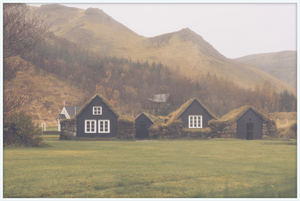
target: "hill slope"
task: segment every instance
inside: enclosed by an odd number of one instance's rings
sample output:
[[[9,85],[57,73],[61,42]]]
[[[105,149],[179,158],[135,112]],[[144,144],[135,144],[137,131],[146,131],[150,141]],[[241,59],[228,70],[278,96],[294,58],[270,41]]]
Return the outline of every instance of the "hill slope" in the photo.
[[[297,81],[297,52],[295,51],[283,51],[281,52],[251,55],[238,58],[235,59],[238,61],[247,64],[267,73],[280,80],[288,84],[294,88],[295,89],[296,89]]]
[[[102,10],[90,8],[86,10],[71,8],[55,4],[41,6],[38,10],[42,13],[48,13],[52,16],[47,21],[51,25],[50,29],[57,35],[76,43],[85,48],[97,51],[101,54],[128,58],[128,59],[153,62],[153,61],[162,63],[176,69],[182,74],[196,79],[202,74],[215,74],[219,77],[224,77],[232,80],[244,88],[254,88],[257,83],[261,83],[268,82],[275,87],[277,91],[281,91],[286,88],[291,92],[296,93],[295,89],[266,73],[256,69],[250,66],[228,58],[222,55],[200,36],[189,29],[184,29],[177,32],[166,34],[151,38],[146,38],[135,33],[106,14]]]
[[[58,80],[54,75],[49,73],[45,74],[41,71],[38,75],[35,73],[33,68],[28,69],[30,70],[19,71],[17,75],[12,81],[6,82],[5,86],[5,90],[13,91],[17,94],[28,94],[32,97],[32,101],[21,106],[20,110],[24,110],[28,114],[32,115],[33,121],[39,125],[43,122],[46,122],[46,127],[53,126],[57,126],[57,122],[56,119],[61,110],[63,106],[63,102],[66,101],[66,105],[82,105],[83,93],[76,87],[70,85],[65,82]]]

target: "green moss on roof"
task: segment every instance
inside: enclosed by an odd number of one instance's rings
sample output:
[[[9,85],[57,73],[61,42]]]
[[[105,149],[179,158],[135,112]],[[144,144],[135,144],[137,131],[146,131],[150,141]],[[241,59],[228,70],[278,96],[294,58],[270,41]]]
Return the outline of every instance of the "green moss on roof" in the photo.
[[[170,117],[170,118],[167,123],[169,123],[173,122],[173,121],[178,119],[179,117],[188,107],[194,100],[197,100],[202,106],[214,119],[218,119],[214,114],[210,112],[208,108],[203,105],[198,99],[192,98],[183,104],[183,106],[182,104],[180,108],[173,112],[169,115]]]
[[[163,120],[165,119],[162,119],[156,116],[152,115],[148,113],[144,113],[146,112],[142,113],[149,118],[153,123],[158,124],[166,122]]]
[[[77,119],[77,117],[81,112],[85,110],[85,109],[89,104],[89,102],[90,104],[95,97],[96,99],[96,96],[99,96],[100,98],[107,106],[119,119],[120,115],[119,113],[113,105],[105,98],[101,95],[95,94],[97,95],[95,95],[88,100],[81,108],[76,115],[75,114],[72,118],[68,119],[60,120],[63,121],[71,121],[75,119]]]
[[[122,115],[122,117],[121,115],[118,119],[118,122],[129,123],[133,123],[133,125],[135,121],[134,120],[131,116]]]
[[[232,110],[228,113],[219,119],[221,121],[231,121],[233,122],[237,120],[237,118],[238,118],[250,107],[248,106],[245,106],[235,109]],[[265,119],[269,118],[264,114],[260,112],[256,109],[253,107],[251,108],[254,110]]]

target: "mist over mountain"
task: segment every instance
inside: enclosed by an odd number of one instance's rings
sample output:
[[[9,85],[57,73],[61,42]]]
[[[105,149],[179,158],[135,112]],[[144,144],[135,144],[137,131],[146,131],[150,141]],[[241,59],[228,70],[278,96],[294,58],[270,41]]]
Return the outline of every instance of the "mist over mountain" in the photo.
[[[297,51],[283,51],[281,52],[270,53],[250,55],[238,58],[235,59],[240,62],[241,62],[256,68],[267,73],[280,80],[288,84],[294,88],[295,90],[297,86]]]
[[[203,74],[209,73],[213,75],[230,79],[242,87],[247,88],[254,88],[257,83],[261,83],[268,82],[279,91],[286,89],[291,92],[295,92],[294,88],[269,74],[251,66],[251,65],[239,62],[239,60],[229,59],[217,51],[210,43],[206,41],[199,35],[188,28],[183,29],[176,32],[163,34],[158,36],[149,38],[141,36],[115,20],[103,11],[97,8],[90,8],[86,10],[75,8],[71,8],[56,4],[44,5],[39,8],[39,12],[50,14],[50,18],[46,21],[51,25],[50,30],[54,32],[57,36],[63,37],[70,41],[90,50],[97,51],[101,54],[105,55],[121,57],[138,61],[160,62],[163,64],[176,69],[183,75],[196,79]]]

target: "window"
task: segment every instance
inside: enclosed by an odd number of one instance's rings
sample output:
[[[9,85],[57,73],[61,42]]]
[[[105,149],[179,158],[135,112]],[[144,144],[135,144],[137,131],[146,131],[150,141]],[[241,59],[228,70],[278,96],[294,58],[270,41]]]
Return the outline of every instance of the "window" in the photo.
[[[102,107],[100,106],[94,106],[93,109],[93,115],[102,115]]]
[[[98,129],[98,133],[110,133],[110,120],[99,120],[98,124],[99,122]]]
[[[202,128],[202,115],[190,115],[189,118],[189,128]]]
[[[96,120],[85,120],[85,133],[96,133]]]

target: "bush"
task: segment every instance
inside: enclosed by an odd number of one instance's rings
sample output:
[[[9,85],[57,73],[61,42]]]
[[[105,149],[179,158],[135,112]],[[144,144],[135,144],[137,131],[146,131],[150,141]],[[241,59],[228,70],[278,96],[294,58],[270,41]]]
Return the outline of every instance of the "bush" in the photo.
[[[188,137],[195,138],[207,138],[212,136],[210,136],[211,132],[211,129],[208,127],[206,128],[193,129],[183,128],[183,135]]]
[[[210,120],[208,123],[208,125],[211,129],[212,130],[217,131],[221,131],[226,127],[231,125],[235,122],[229,120],[227,121],[214,120]]]
[[[118,118],[118,125],[117,138],[124,139],[130,139],[135,137],[135,122],[133,118],[126,116],[122,116]]]
[[[155,138],[153,139],[161,138],[161,136],[162,126],[160,125],[153,124],[148,128],[149,134],[149,138]]]
[[[9,120],[4,126],[4,134],[3,139],[4,145],[12,145],[27,146],[31,146],[35,147],[39,146],[43,146],[48,145],[43,142],[43,139],[41,135],[42,130],[36,124],[35,126],[33,122],[31,116],[26,114],[24,111],[20,111],[22,112],[17,112],[11,115]]]
[[[177,138],[184,137],[183,135],[182,137],[183,122],[180,120],[176,120],[172,122],[167,124],[163,124],[162,127],[162,136],[164,136],[164,138]]]

